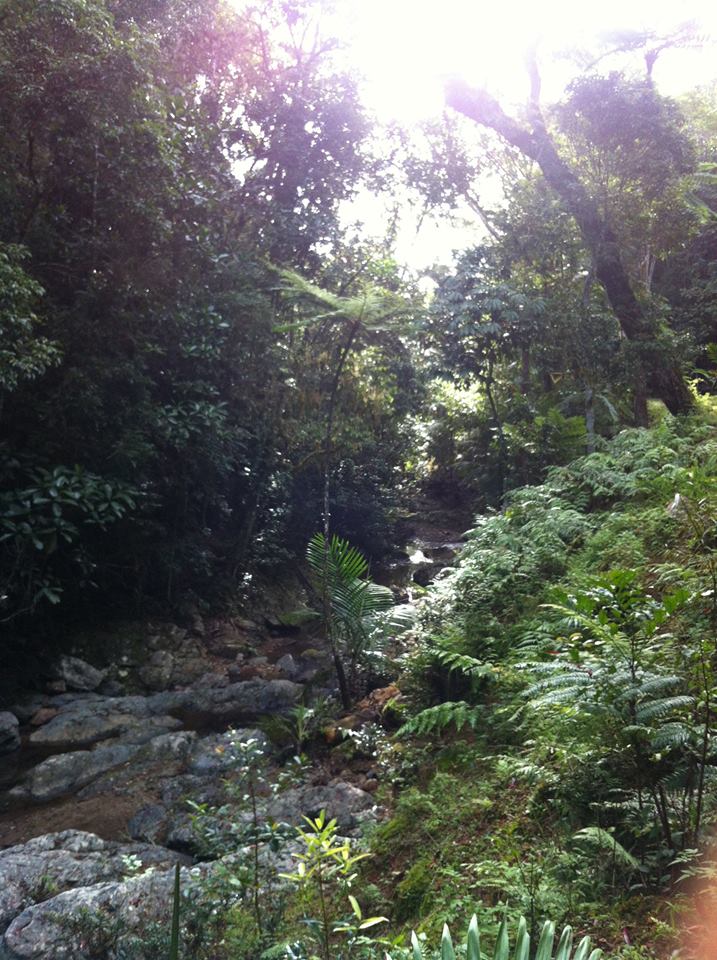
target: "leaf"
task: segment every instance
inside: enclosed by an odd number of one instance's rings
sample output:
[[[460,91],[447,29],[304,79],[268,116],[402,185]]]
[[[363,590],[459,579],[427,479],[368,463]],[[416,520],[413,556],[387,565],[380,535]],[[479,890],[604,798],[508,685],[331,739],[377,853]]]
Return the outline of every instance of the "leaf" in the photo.
[[[448,926],[444,924],[441,940],[441,949],[440,956],[441,960],[456,960],[450,933]]]

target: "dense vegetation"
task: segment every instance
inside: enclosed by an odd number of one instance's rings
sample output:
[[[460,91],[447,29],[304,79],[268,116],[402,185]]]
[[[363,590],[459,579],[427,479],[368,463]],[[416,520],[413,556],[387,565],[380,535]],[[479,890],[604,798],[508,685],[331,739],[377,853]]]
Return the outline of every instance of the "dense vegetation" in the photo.
[[[404,935],[413,927],[437,944],[443,922],[467,936],[468,956],[478,958],[477,927],[507,957],[509,928],[518,935],[517,957],[527,957],[547,919],[574,927],[613,957],[667,957],[675,947],[682,892],[690,880],[700,895],[715,872],[707,838],[715,820],[717,700],[717,417],[712,396],[717,355],[717,108],[708,89],[677,100],[661,95],[650,74],[657,56],[669,56],[670,37],[615,37],[621,70],[599,50],[555,105],[541,105],[537,64],[531,60],[531,101],[515,120],[487,92],[452,83],[445,115],[417,129],[382,128],[361,104],[361,82],[334,38],[322,36],[319,4],[276,0],[0,0],[0,613],[4,652],[19,668],[0,682],[15,687],[26,663],[39,675],[76,629],[94,619],[237,609],[299,568],[328,645],[344,710],[372,688],[397,677],[401,693],[378,726],[347,740],[354,755],[375,758],[386,774],[379,797],[389,810],[357,855],[322,817],[301,835],[305,868],[284,879],[298,891],[273,912],[260,910],[259,842],[275,841],[258,822],[218,837],[209,809],[196,813],[214,856],[240,844],[257,854],[240,881],[210,892],[228,911],[203,917],[205,940],[182,931],[187,956],[221,958],[421,956]],[[368,562],[396,549],[398,522],[428,498],[477,516],[459,560],[420,599],[417,622],[401,640],[390,593],[366,580]],[[428,218],[470,212],[483,238],[419,277],[395,259],[396,221],[378,238],[347,222],[347,203],[363,193],[422,206]],[[298,754],[325,750],[318,714],[298,712],[292,734]],[[238,809],[263,775],[260,756],[237,755]],[[454,956],[446,933],[441,957]],[[569,933],[557,956],[570,956]]]

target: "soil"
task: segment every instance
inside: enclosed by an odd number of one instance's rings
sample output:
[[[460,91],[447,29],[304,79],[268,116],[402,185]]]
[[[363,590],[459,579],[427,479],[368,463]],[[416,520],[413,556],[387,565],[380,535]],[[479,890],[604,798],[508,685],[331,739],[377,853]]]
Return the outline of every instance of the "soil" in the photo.
[[[136,793],[126,797],[105,795],[82,800],[70,797],[46,804],[3,815],[0,819],[0,849],[26,842],[35,837],[48,833],[72,829],[87,831],[99,835],[102,839],[129,841],[127,833],[127,822],[142,803]],[[145,802],[150,803],[155,798],[148,796]]]

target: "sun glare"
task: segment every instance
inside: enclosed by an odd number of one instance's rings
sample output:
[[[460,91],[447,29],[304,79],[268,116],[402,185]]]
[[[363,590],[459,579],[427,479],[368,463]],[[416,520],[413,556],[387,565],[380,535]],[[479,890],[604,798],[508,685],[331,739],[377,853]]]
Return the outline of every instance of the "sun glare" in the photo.
[[[598,4],[578,4],[571,0],[548,0],[540,4],[526,0],[514,0],[508,3],[479,4],[471,0],[443,0],[440,4],[408,0],[363,0],[343,6],[337,16],[341,32],[348,42],[351,58],[366,77],[366,96],[380,117],[412,123],[441,110],[443,76],[457,73],[478,84],[486,85],[506,102],[524,101],[527,83],[523,64],[524,50],[537,39],[544,54],[592,46],[597,34],[620,29],[644,29],[669,30],[689,19],[697,20],[705,34],[717,35],[717,13],[711,0],[695,0],[681,5],[643,0],[603,0]],[[664,92],[676,92],[712,78],[714,51],[710,48],[670,52],[659,60],[655,75]],[[557,60],[544,73],[546,96],[557,95],[574,68],[564,60]]]

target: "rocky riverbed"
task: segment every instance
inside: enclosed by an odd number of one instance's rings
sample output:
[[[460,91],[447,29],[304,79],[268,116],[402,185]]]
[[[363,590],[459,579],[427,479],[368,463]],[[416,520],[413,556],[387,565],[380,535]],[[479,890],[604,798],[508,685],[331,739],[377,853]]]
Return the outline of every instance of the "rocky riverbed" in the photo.
[[[77,656],[65,656],[56,664],[43,692],[26,697],[0,714],[0,959],[97,960],[72,937],[72,919],[84,911],[109,917],[131,936],[145,923],[167,923],[174,866],[182,863],[183,885],[197,883],[217,867],[199,849],[188,802],[218,806],[226,802],[232,759],[230,740],[253,740],[263,751],[277,779],[292,747],[264,732],[303,702],[320,706],[334,694],[329,659],[317,636],[291,619],[272,616],[261,622],[239,618],[207,621],[194,617],[189,627],[147,625],[144,641],[106,666],[96,666]],[[375,801],[379,772],[369,756],[354,758],[342,746],[341,729],[379,722],[385,709],[400,694],[395,686],[373,692],[347,717],[325,732],[325,750],[283,789],[260,798],[260,814],[267,819],[294,824],[324,809],[337,819],[342,834],[358,833],[365,821],[381,815]],[[393,586],[398,602],[412,601],[411,587],[425,583],[452,557],[456,544],[443,532],[432,528],[376,575]]]

